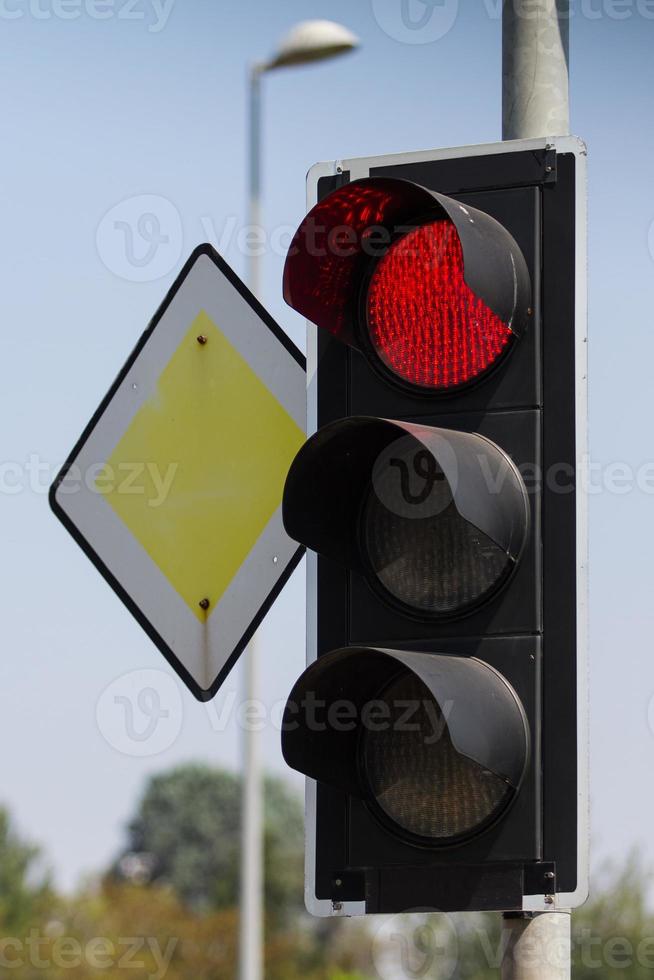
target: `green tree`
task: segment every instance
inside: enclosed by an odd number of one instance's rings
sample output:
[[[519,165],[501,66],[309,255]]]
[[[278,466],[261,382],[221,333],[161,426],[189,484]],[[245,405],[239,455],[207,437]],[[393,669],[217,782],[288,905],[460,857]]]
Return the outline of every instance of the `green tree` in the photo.
[[[48,876],[41,868],[40,853],[38,848],[21,840],[12,827],[8,812],[0,807],[0,935],[22,937],[48,906],[52,898]]]
[[[654,974],[654,914],[650,903],[654,876],[637,852],[633,852],[625,863],[608,862],[591,880],[591,895],[589,901],[572,915],[573,963],[573,980],[618,980],[650,980]]]
[[[231,908],[198,913],[182,902],[171,887],[160,885],[138,885],[106,879],[98,889],[88,888],[77,896],[61,901],[56,916],[49,917],[35,927],[28,940],[7,956],[12,965],[0,966],[0,977],[12,977],[16,980],[98,980],[120,980],[126,976],[154,980],[230,980],[238,973],[237,961],[238,911]],[[294,929],[277,934],[266,942],[264,961],[266,980],[366,980],[353,974],[338,971],[347,964],[316,948],[312,935]]]
[[[241,811],[241,782],[239,776],[204,765],[188,764],[150,778],[135,815],[129,824],[127,846],[112,870],[120,877],[129,877],[129,855],[142,855],[141,864],[146,870],[144,876],[151,882],[170,885],[186,904],[195,911],[233,907],[238,902]],[[288,914],[303,908],[303,816],[300,802],[279,779],[268,778],[265,783],[264,855],[265,863],[265,901],[269,922],[279,925],[288,919]]]
[[[204,880],[215,907],[187,902],[168,881],[137,883],[122,881],[110,874],[70,896],[57,896],[42,869],[39,849],[24,841],[13,829],[7,812],[0,808],[0,976],[21,980],[95,980],[98,976],[118,980],[127,972],[154,980],[232,980],[237,971],[238,907],[226,888],[214,888],[211,875]],[[188,819],[189,826],[157,828],[163,842],[174,850],[176,839],[195,841],[197,847],[212,844],[216,821],[193,820],[192,807],[179,811],[179,789],[198,793],[190,801],[200,812],[215,804],[229,804],[221,814],[229,821],[220,825],[234,853],[238,847],[239,780],[205,768],[188,766],[150,782],[135,822],[147,830],[150,803],[165,800],[164,812]],[[362,976],[348,972],[352,958],[347,950],[333,949],[308,926],[308,919],[294,916],[266,934],[265,973],[267,980],[366,980]],[[269,900],[286,901],[302,902],[302,812],[298,800],[274,779],[267,783],[266,843],[269,866],[286,865],[273,879]],[[224,867],[235,891],[234,861],[227,860]],[[286,862],[293,857],[300,880],[295,882]],[[185,875],[194,862],[180,861]],[[216,894],[223,905],[215,908]]]

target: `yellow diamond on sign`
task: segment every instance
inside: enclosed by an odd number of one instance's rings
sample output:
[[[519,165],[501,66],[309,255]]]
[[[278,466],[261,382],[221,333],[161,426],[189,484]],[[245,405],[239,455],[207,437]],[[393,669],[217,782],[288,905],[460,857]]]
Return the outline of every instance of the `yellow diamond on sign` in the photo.
[[[209,616],[282,501],[283,486],[291,462],[305,438],[302,430],[204,310],[196,318],[160,376],[155,393],[139,409],[113,451],[96,486],[201,623]],[[204,598],[210,600],[207,612],[199,605]]]

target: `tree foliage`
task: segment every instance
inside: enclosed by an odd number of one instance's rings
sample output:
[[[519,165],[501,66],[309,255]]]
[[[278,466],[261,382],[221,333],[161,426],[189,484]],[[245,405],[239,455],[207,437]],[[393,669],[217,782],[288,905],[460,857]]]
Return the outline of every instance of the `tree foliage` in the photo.
[[[41,975],[56,980],[89,980],[98,976],[118,980],[128,973],[153,980],[229,980],[237,974],[239,832],[241,797],[238,777],[203,766],[186,765],[150,779],[130,826],[124,856],[138,854],[149,875],[141,882],[123,872],[123,860],[99,883],[72,897],[56,897],[40,867],[38,850],[15,834],[6,812],[0,809],[0,975],[29,980]],[[499,980],[502,945],[500,915],[488,913],[447,916],[422,913],[345,921],[310,920],[302,911],[303,826],[301,804],[279,780],[266,781],[265,859],[267,917],[265,963],[266,980],[369,980],[383,976],[419,976],[427,980]],[[604,867],[593,881],[590,901],[572,916],[573,980],[649,980],[654,974],[654,913],[651,906],[653,875],[635,854],[628,861]]]
[[[238,776],[203,765],[188,764],[151,778],[135,815],[128,826],[128,840],[122,859],[131,854],[144,854],[150,863],[149,880],[154,883],[170,885],[182,901],[196,911],[231,908],[238,902],[241,813],[241,782]],[[268,917],[279,924],[303,906],[303,816],[300,802],[279,779],[270,778],[265,781],[264,832],[265,900]],[[113,872],[124,876],[125,861],[118,859]]]
[[[31,922],[38,917],[48,905],[51,899],[48,877],[40,868],[40,853],[38,848],[21,840],[12,827],[8,812],[4,808],[0,808],[0,928],[2,936],[21,935]]]
[[[199,913],[191,909],[177,897],[172,888],[161,885],[136,885],[106,879],[98,890],[86,890],[75,898],[57,903],[56,913],[35,924],[17,944],[0,947],[0,975],[25,980],[46,977],[50,980],[122,980],[126,976],[154,980],[231,980],[238,974],[237,962],[238,911],[233,908]],[[339,971],[338,960],[332,968],[330,956],[321,955],[310,932],[290,930],[270,938],[265,947],[265,978],[271,980],[360,980]]]
[[[595,980],[600,977],[604,980],[650,980],[654,974],[654,915],[650,901],[654,876],[635,851],[624,863],[608,862],[591,881],[591,899],[573,915],[573,980]]]

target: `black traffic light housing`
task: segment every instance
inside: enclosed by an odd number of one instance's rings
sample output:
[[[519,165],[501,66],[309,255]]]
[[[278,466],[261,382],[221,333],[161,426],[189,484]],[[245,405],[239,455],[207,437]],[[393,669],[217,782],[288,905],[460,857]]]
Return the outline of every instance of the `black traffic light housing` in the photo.
[[[309,334],[309,412],[316,429],[296,458],[287,480],[282,511],[288,534],[309,548],[309,665],[288,699],[282,742],[286,762],[308,776],[307,905],[318,914],[398,911],[421,906],[446,910],[568,907],[583,902],[586,890],[584,687],[585,516],[576,476],[585,441],[585,318],[583,275],[584,152],[572,138],[551,145],[538,141],[355,162],[357,179],[349,181],[348,167],[315,179],[315,204],[295,235],[285,267],[284,294],[288,302],[321,328]],[[418,734],[398,736],[398,702],[417,702]],[[364,715],[369,704],[387,705],[386,730],[372,733]],[[440,738],[431,743],[423,728],[438,727]]]

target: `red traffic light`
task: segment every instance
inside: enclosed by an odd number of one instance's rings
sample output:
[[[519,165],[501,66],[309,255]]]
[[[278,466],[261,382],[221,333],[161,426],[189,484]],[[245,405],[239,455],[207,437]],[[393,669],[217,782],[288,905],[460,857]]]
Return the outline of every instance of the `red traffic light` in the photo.
[[[483,376],[508,351],[528,322],[531,289],[529,275],[522,252],[508,231],[490,215],[406,180],[371,178],[355,181],[329,195],[308,213],[295,234],[284,269],[284,295],[288,304],[346,343],[372,355],[371,360],[386,377],[431,392],[454,390]]]
[[[513,337],[511,330],[466,284],[463,274],[463,255],[460,241],[452,223],[444,220],[436,220],[412,230],[392,244],[387,252],[376,264],[368,285],[366,306],[368,334],[378,356],[392,372],[408,382],[430,389],[448,389],[464,384],[482,374],[500,357]]]

